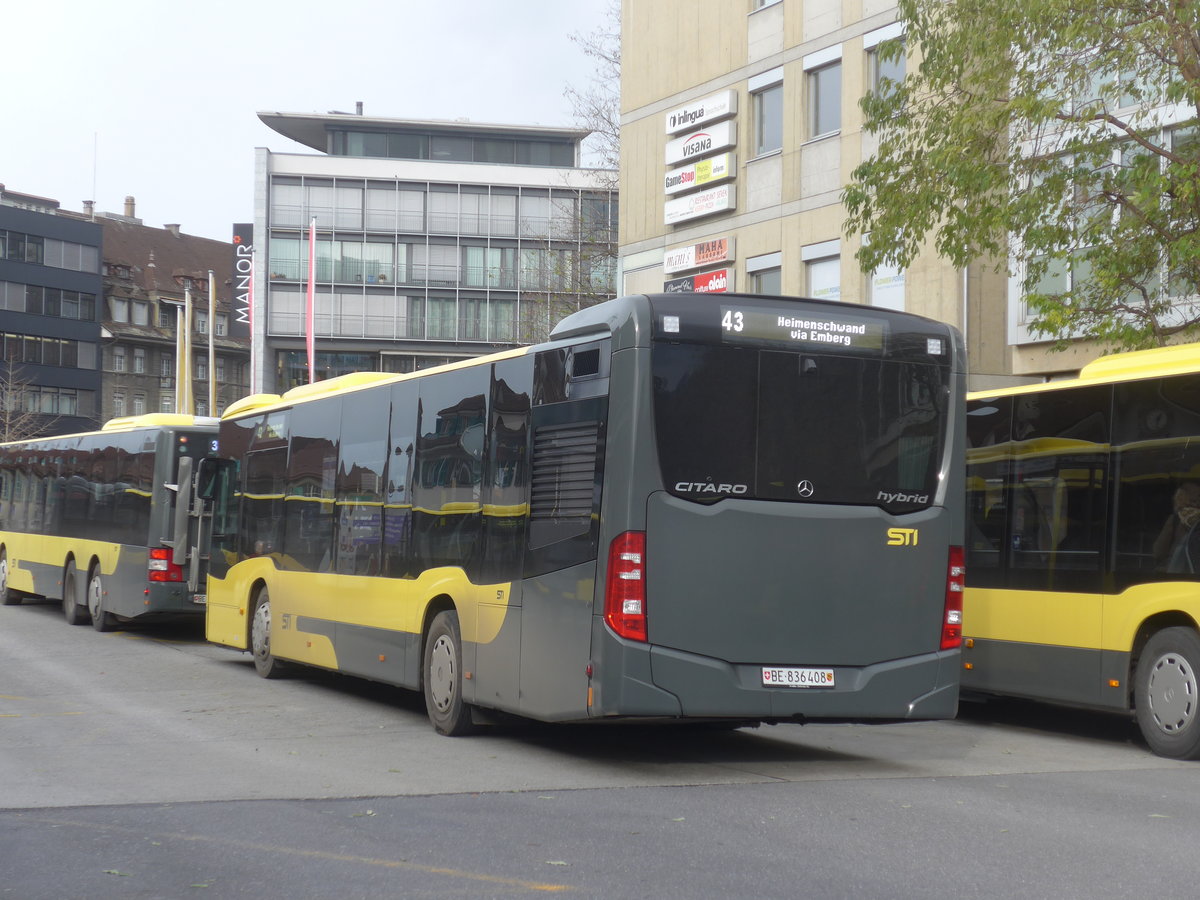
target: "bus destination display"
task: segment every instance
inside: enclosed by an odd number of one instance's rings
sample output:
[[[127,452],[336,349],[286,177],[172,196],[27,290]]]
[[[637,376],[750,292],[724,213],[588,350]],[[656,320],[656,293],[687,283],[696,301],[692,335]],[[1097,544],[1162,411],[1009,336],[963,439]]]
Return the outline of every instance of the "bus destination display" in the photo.
[[[881,321],[852,316],[834,315],[809,311],[796,314],[735,306],[720,306],[722,334],[727,341],[749,341],[820,347],[880,351],[883,347],[884,325]]]

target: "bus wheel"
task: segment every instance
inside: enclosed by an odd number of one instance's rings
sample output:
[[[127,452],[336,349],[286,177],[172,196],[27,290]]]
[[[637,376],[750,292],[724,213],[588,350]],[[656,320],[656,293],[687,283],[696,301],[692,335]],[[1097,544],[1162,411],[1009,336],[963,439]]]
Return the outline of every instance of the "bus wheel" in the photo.
[[[269,594],[265,587],[260,590],[256,600],[251,620],[250,646],[257,674],[265,678],[277,678],[283,673],[284,665],[271,654],[270,638],[271,632],[271,611]]]
[[[62,586],[62,604],[65,620],[70,625],[83,625],[89,623],[89,616],[87,606],[79,603],[80,593],[79,574],[75,563],[72,559],[65,565]]]
[[[1172,627],[1158,632],[1151,637],[1141,653],[1137,668],[1135,683],[1136,714],[1139,727],[1152,751],[1161,756],[1178,759],[1200,759],[1200,638],[1192,628]]]
[[[8,567],[6,551],[0,551],[0,601],[4,605],[16,605],[21,603],[21,595],[8,587]]]
[[[104,609],[104,593],[102,577],[99,568],[94,568],[90,575],[87,588],[87,608],[90,615],[93,628],[99,632],[108,632],[113,630],[117,625],[115,617]]]
[[[470,707],[462,698],[462,660],[460,631],[457,613],[451,610],[439,613],[433,620],[428,633],[424,653],[423,684],[428,716],[437,733],[449,736],[465,735],[474,729]]]

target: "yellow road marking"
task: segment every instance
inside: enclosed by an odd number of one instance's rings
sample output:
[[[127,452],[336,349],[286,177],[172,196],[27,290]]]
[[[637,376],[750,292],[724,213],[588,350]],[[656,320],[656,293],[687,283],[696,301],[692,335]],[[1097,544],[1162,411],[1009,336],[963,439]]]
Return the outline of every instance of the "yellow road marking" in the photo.
[[[210,836],[154,832],[155,840],[172,839],[189,842],[234,846],[265,852],[332,861],[357,863],[379,867],[441,875],[491,884],[522,888],[542,892],[567,892],[575,889],[568,885],[530,881],[477,873],[451,868],[425,865],[399,860],[391,860],[249,842],[238,841]],[[71,826],[100,831],[121,832],[134,835],[145,835],[147,830],[114,825],[101,825],[79,821],[44,818],[31,816],[32,821],[59,826]]]

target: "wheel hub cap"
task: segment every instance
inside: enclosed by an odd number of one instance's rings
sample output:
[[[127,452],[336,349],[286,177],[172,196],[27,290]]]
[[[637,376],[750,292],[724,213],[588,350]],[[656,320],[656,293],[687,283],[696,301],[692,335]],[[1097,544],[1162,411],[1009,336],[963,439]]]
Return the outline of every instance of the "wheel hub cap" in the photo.
[[[1151,671],[1148,694],[1154,721],[1164,733],[1175,734],[1184,729],[1196,714],[1197,692],[1196,675],[1183,657],[1176,654],[1166,654],[1157,661]]]
[[[455,671],[453,650],[449,641],[443,636],[436,640],[431,653],[429,680],[431,698],[440,712],[449,708],[454,698],[455,680]]]

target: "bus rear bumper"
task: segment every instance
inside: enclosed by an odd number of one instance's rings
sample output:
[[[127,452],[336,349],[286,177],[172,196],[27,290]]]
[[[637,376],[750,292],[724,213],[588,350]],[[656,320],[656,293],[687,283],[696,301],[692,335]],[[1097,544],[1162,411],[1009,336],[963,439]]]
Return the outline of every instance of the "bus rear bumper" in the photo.
[[[834,667],[835,684],[834,688],[793,688],[762,685],[762,665],[739,665],[656,646],[649,652],[653,686],[672,695],[684,717],[736,717],[766,720],[821,720],[830,721],[947,719],[957,715],[959,651],[942,651],[860,667]]]

